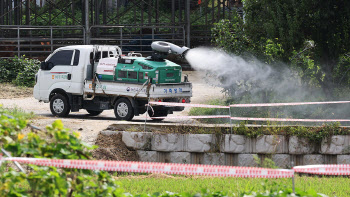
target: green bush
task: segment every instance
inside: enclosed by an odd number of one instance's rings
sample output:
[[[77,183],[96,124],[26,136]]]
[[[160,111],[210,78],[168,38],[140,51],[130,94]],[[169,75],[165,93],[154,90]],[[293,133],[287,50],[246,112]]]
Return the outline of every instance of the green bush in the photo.
[[[14,84],[19,86],[23,86],[32,87],[35,85],[35,75],[39,69],[40,62],[37,60],[31,60],[25,59],[24,62],[24,66],[23,70],[19,72],[15,80],[14,79]]]
[[[23,57],[6,60],[7,59],[0,59],[0,82],[11,82],[18,86],[26,86],[31,87],[35,85],[35,75],[39,69],[40,65],[40,61],[38,60],[25,58],[24,56],[21,56]]]
[[[4,163],[0,168],[0,196],[122,196],[123,192],[119,187],[115,180],[106,172],[75,169],[58,169],[54,167],[44,167],[33,165],[28,165],[27,169],[29,169],[27,173],[18,172],[11,168],[7,168]],[[13,156],[20,157],[45,158],[66,159],[91,159],[92,157],[90,150],[96,148],[85,143],[80,140],[78,132],[72,132],[64,128],[61,121],[57,120],[51,125],[47,126],[45,130],[32,132],[26,134],[22,132],[28,122],[18,113],[14,114],[14,119],[4,115],[9,113],[0,107],[0,145]]]

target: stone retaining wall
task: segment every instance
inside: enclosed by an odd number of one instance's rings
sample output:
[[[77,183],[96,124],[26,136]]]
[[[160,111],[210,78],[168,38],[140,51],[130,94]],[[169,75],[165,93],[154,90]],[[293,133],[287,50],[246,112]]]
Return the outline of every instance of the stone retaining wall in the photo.
[[[282,135],[265,135],[254,138],[250,138],[240,135],[227,134],[223,135],[205,134],[163,134],[147,132],[104,131],[102,131],[101,135],[110,135],[122,133],[122,140],[128,148],[136,150],[139,156],[140,161],[155,162],[203,164],[220,165],[249,166],[257,166],[253,156],[257,155],[260,159],[271,158],[279,167],[284,168],[291,166],[291,160],[296,165],[329,164],[350,164],[350,136],[333,136],[328,139],[324,139],[319,145],[311,142],[305,138],[301,138],[294,136],[288,138]]]

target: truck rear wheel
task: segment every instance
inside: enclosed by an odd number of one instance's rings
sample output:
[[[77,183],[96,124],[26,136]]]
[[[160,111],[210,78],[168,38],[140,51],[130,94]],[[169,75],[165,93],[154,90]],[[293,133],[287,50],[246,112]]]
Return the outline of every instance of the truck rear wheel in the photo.
[[[71,108],[69,104],[68,103],[68,99],[64,96],[60,94],[55,94],[50,101],[50,107],[51,113],[55,116],[64,117],[68,116],[69,113]]]
[[[167,111],[159,110],[154,110],[154,114],[152,110],[149,110],[148,113],[150,117],[153,121],[160,121],[164,120],[167,115],[168,115]],[[163,118],[151,118],[153,117],[165,117]]]
[[[89,114],[91,116],[96,116],[102,113],[103,111],[104,110],[99,111],[91,110],[86,110]]]
[[[121,98],[117,100],[114,106],[114,112],[117,120],[128,120],[126,121],[132,120],[132,119],[134,116],[134,110],[129,100],[125,98]]]

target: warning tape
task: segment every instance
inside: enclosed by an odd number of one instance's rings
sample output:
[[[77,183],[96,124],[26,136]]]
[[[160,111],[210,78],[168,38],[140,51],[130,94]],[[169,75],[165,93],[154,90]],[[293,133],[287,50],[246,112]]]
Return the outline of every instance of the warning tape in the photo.
[[[175,116],[159,117],[150,117],[153,119],[166,119],[164,118],[169,119],[204,119],[219,118],[230,118],[230,116],[228,115],[214,115],[212,116]]]
[[[296,172],[301,173],[315,174],[322,175],[350,175],[350,165],[344,164],[340,164],[342,165],[315,165],[297,166],[292,169]]]
[[[89,160],[79,160],[57,159],[24,158],[18,157],[12,157],[10,158],[3,158],[3,160],[12,161],[16,161],[22,163],[44,166],[50,166],[63,168],[86,169],[95,170],[128,172],[145,173],[163,173],[168,174],[191,175],[221,176],[238,177],[274,178],[289,178],[294,176],[294,171],[286,169],[276,169],[258,168],[246,167],[224,166],[207,165],[189,164],[154,163],[146,162],[115,161]],[[1,155],[0,160],[1,162]]]
[[[273,169],[249,167],[225,166],[210,165],[188,164],[159,163],[147,162],[117,161],[89,160],[50,159],[40,158],[9,157],[4,158],[0,154],[0,164],[4,161],[13,161],[28,164],[32,164],[42,166],[50,166],[62,168],[84,169],[110,171],[130,172],[141,173],[163,173],[168,174],[191,175],[219,176],[232,177],[241,177],[264,178],[287,178],[294,177],[294,173],[304,173],[322,175],[350,175],[350,164],[330,165],[317,165],[295,166],[292,170],[284,169]]]
[[[282,118],[265,118],[245,117],[231,117],[228,115],[215,115],[211,116],[178,116],[158,117],[150,117],[153,119],[199,119],[206,119],[227,118],[231,118],[231,120],[241,120],[246,121],[244,120],[257,121],[267,121],[286,122],[350,122],[350,119],[302,119]]]
[[[223,108],[227,109],[231,107],[227,106],[211,105],[200,104],[196,104],[182,103],[166,102],[149,102],[150,105],[155,105],[168,106],[172,106],[187,107],[191,107],[208,108]]]
[[[260,121],[269,121],[286,122],[350,122],[350,119],[301,119],[283,118],[259,118],[241,117],[231,117],[232,120],[243,120]]]
[[[247,104],[233,104],[229,106],[232,107],[264,107],[281,106],[289,106],[304,105],[327,104],[337,104],[346,103],[350,103],[350,101],[328,101],[326,102],[301,102],[283,103],[265,103]]]
[[[225,109],[232,107],[264,107],[283,106],[288,106],[307,105],[311,105],[330,104],[341,104],[350,103],[350,101],[327,101],[325,102],[301,102],[281,103],[266,103],[246,104],[234,104],[227,106],[212,105],[198,104],[183,103],[165,102],[149,102],[150,105],[154,105],[171,106],[192,107],[211,108],[227,108]]]

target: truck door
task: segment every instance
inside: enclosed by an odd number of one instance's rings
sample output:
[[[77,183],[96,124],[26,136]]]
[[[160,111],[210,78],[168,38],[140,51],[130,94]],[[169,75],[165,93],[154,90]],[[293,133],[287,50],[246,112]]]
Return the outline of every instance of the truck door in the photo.
[[[69,90],[66,92],[77,94],[83,94],[84,73],[84,64],[85,62],[81,60],[80,55],[80,50],[74,50],[72,64],[71,78],[71,82]]]
[[[51,91],[56,88],[59,88],[64,90],[68,90],[71,84],[72,66],[74,60],[73,57],[74,50],[59,50],[54,53],[46,62],[49,67],[45,70],[41,70],[39,81],[40,81],[40,96],[44,100],[48,100],[50,92]]]

